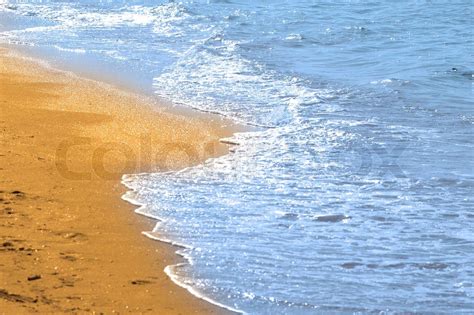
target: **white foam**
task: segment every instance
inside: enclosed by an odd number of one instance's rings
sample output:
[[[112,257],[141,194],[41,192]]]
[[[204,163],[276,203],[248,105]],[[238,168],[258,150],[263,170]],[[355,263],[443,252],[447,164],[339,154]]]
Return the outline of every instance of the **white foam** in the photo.
[[[184,288],[189,292],[195,296],[208,302],[215,305],[233,312],[241,314],[246,314],[246,313],[240,310],[227,306],[207,297],[191,286],[186,284],[182,281],[179,278],[176,274],[172,272],[173,267],[179,267],[179,263],[178,265],[170,266],[165,267],[164,271],[170,278],[173,282],[179,286]]]
[[[299,117],[301,106],[318,105],[334,95],[334,91],[326,88],[316,89],[310,88],[303,80],[293,77],[283,77],[262,65],[248,60],[235,53],[235,49],[239,46],[239,42],[227,40],[217,30],[205,40],[195,42],[193,46],[179,56],[178,61],[154,79],[154,85],[157,94],[176,103],[183,104],[205,111],[231,117],[239,123],[247,123],[259,126],[272,127],[287,123]],[[325,110],[334,105],[324,104]]]
[[[176,35],[176,29],[172,28],[172,24],[189,16],[185,11],[182,5],[174,3],[163,4],[155,7],[138,6],[126,6],[119,9],[111,10],[103,10],[91,9],[91,11],[78,10],[75,6],[62,3],[61,5],[24,4],[15,5],[14,11],[19,14],[26,15],[36,15],[51,21],[58,22],[60,27],[69,28],[76,28],[99,27],[109,28],[121,26],[138,27],[149,26],[153,26],[156,31],[162,33],[169,32],[169,35]],[[0,9],[4,11],[12,11],[12,7],[0,4]]]
[[[299,34],[292,34],[288,35],[285,39],[286,40],[295,41],[293,40],[300,41],[304,39],[303,35]]]
[[[174,241],[170,239],[160,236],[158,236],[154,233],[159,230],[159,224],[166,221],[165,219],[155,215],[151,215],[150,213],[145,211],[147,205],[138,200],[135,195],[137,187],[134,185],[130,175],[123,175],[121,183],[132,191],[127,191],[127,192],[120,198],[138,207],[134,212],[159,221],[158,222],[152,232],[142,232],[143,235],[151,239],[173,245],[182,248],[190,250],[192,247],[188,245]],[[180,263],[173,265],[169,265],[164,268],[164,271],[175,284],[185,289],[193,295],[209,303],[230,311],[241,314],[246,314],[245,312],[218,302],[215,300],[210,298],[195,288],[190,285],[186,284],[184,280],[179,277],[173,270],[184,266],[188,264],[193,265],[192,257],[188,255],[182,250],[178,249],[174,252],[186,260],[186,263]]]
[[[76,53],[81,54],[85,54],[87,51],[85,49],[79,48],[65,48],[58,45],[54,45],[53,47],[61,51]]]

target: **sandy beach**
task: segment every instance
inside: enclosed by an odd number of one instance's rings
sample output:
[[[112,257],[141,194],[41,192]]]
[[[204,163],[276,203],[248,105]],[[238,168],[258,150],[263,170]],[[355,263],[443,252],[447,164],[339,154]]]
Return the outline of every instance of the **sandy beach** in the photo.
[[[226,153],[227,147],[219,142],[219,138],[231,135],[231,129],[222,127],[223,122],[218,119],[192,118],[171,113],[146,99],[97,82],[80,78],[42,65],[32,60],[16,57],[10,50],[2,48],[0,52],[0,118],[1,140],[0,167],[0,314],[14,314],[34,312],[49,313],[82,312],[101,313],[148,312],[158,314],[221,314],[223,310],[193,296],[170,280],[163,271],[166,266],[180,261],[172,246],[145,238],[140,232],[153,229],[155,222],[132,212],[135,207],[120,199],[126,190],[120,182],[121,174],[155,170],[176,169],[201,162],[210,157]]]

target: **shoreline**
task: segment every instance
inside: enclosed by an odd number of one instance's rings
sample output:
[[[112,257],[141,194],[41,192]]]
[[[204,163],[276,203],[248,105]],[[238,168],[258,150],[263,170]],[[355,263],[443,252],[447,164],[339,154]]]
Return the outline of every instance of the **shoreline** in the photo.
[[[173,268],[177,268],[190,263],[190,257],[180,252],[179,248],[190,248],[190,246],[172,241],[172,240],[156,236],[157,232],[153,231],[143,231],[142,234],[146,237],[151,240],[169,245],[176,249],[175,254],[180,257],[183,261],[166,266],[163,271],[174,284],[188,291],[193,296],[203,300],[209,303],[234,314],[245,314],[244,312],[221,303],[203,294],[191,286],[179,280],[177,276],[171,271]],[[122,179],[122,184],[129,189],[126,193],[122,195],[122,200],[123,200],[137,207],[134,211],[134,213],[152,221],[156,223],[154,229],[166,220],[157,216],[152,216],[141,212],[141,209],[147,206],[147,204],[143,204],[128,196],[130,194],[134,192]]]
[[[121,183],[122,174],[143,172],[173,170],[202,163],[205,159],[228,153],[227,146],[219,142],[220,138],[229,136],[234,132],[220,117],[188,117],[171,112],[164,107],[154,108],[144,97],[121,91],[109,85],[51,68],[30,59],[16,56],[12,49],[0,48],[0,91],[2,139],[2,153],[0,157],[2,215],[0,257],[0,307],[2,313],[47,312],[148,312],[220,314],[230,312],[191,295],[190,290],[178,286],[164,271],[167,266],[183,263],[174,246],[144,238],[141,232],[151,230],[157,221],[135,214],[136,207],[122,198],[128,190]]]

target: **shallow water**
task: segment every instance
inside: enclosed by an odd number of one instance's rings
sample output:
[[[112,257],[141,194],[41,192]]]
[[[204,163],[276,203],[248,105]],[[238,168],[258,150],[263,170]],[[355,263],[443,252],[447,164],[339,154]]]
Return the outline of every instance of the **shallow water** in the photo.
[[[162,238],[186,246],[181,252],[191,263],[170,269],[176,280],[221,303],[252,314],[279,314],[412,312],[429,313],[474,312],[474,293],[473,128],[474,122],[472,1],[361,2],[267,1],[227,1],[156,1],[50,1],[0,4],[0,41],[43,48],[102,61],[123,72],[131,68],[147,89],[176,103],[228,116],[240,122],[258,126],[258,131],[237,134],[232,141],[239,143],[231,154],[179,172],[127,176],[123,182],[133,190],[126,198],[148,205],[139,211],[164,220],[156,228]]]

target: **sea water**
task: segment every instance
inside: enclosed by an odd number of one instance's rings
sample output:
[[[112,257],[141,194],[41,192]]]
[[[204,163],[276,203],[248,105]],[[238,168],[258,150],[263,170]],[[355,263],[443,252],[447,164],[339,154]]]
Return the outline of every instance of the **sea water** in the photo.
[[[220,114],[257,128],[234,135],[231,154],[176,172],[124,176],[124,183],[132,190],[124,198],[141,205],[140,213],[162,219],[153,235],[183,246],[179,251],[188,262],[166,270],[175,281],[207,299],[250,314],[389,313],[474,313],[474,212],[473,207],[474,47],[472,1],[285,1],[211,0],[201,1],[0,1],[0,42],[52,50],[64,54],[96,59],[125,74],[132,71],[143,88],[177,104]]]

